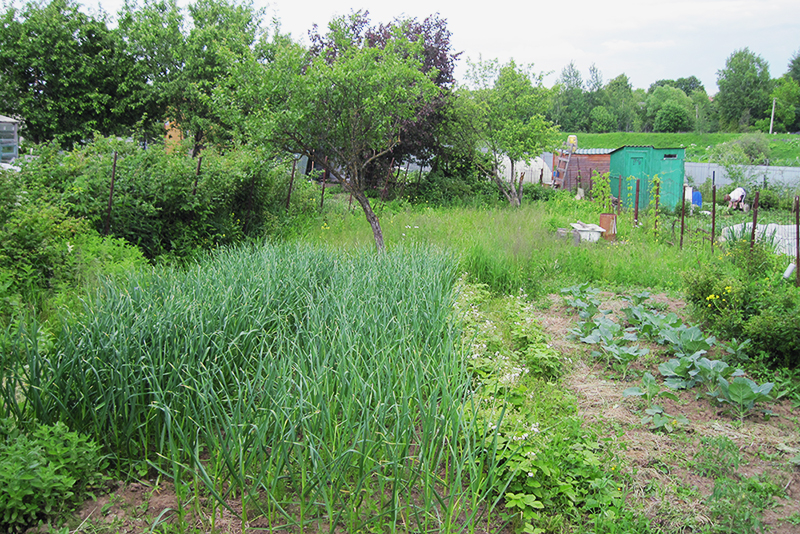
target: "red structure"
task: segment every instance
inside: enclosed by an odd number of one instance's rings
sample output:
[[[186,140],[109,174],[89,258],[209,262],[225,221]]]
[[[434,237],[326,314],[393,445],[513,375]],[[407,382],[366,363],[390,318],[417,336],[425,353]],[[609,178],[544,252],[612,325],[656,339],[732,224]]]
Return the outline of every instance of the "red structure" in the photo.
[[[572,190],[581,187],[587,195],[591,190],[592,186],[591,178],[593,170],[601,174],[609,172],[610,168],[610,154],[615,149],[577,149],[573,153],[570,159],[565,175],[562,188]],[[561,154],[556,152],[553,159],[556,162]]]

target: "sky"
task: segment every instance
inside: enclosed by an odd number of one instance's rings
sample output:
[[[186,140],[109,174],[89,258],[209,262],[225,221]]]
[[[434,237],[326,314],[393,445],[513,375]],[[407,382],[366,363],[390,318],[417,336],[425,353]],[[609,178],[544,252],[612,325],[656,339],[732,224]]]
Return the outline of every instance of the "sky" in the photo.
[[[558,2],[494,0],[479,3],[449,0],[405,0],[401,2],[364,0],[253,0],[254,5],[266,9],[268,18],[277,17],[282,31],[307,44],[307,33],[314,23],[324,29],[333,17],[347,15],[356,10],[369,11],[372,24],[385,23],[399,17],[411,17],[420,20],[437,13],[445,20],[452,35],[452,50],[463,52],[455,73],[460,80],[467,71],[466,60],[497,59],[504,63],[513,58],[517,64],[532,64],[535,72],[548,73],[544,84],[552,87],[565,66],[572,60],[586,82],[589,77],[589,67],[594,64],[607,82],[624,73],[634,88],[646,89],[656,80],[695,76],[700,79],[710,96],[717,92],[717,72],[725,67],[726,59],[735,51],[746,47],[768,61],[770,75],[774,78],[786,73],[790,59],[800,50],[800,0],[569,0]],[[118,10],[123,0],[100,0],[99,4],[112,15]],[[97,1],[83,0],[85,6],[97,6]],[[188,0],[179,0],[184,6]]]

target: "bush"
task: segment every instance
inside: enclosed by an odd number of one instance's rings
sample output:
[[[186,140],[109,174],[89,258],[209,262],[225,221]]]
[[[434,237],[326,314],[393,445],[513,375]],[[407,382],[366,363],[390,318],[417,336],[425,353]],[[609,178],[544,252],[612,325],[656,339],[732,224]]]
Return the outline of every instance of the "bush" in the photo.
[[[742,136],[735,141],[742,149],[752,165],[764,165],[768,163],[771,152],[769,138],[765,133],[751,133]]]
[[[779,367],[791,369],[796,368],[800,360],[800,299],[797,299],[791,308],[773,306],[756,315],[751,316],[744,324],[742,328],[743,336],[752,339],[753,346],[766,354],[766,363]]]
[[[767,245],[758,243],[751,249],[747,239],[730,242],[720,256],[684,274],[686,299],[692,304],[694,316],[705,324],[711,332],[724,339],[751,339],[754,354],[762,352],[764,362],[774,366],[794,368],[800,363],[800,289],[782,279],[784,264],[781,258],[771,252]]]
[[[106,465],[97,445],[86,437],[69,431],[63,423],[57,423],[53,426],[39,425],[28,435],[21,433],[8,419],[0,420],[0,532],[23,532],[29,527],[42,523],[47,520],[60,518],[88,496],[93,489],[98,487],[104,480],[102,473]]]
[[[280,216],[284,215],[289,175],[287,167],[271,155],[254,148],[241,148],[221,155],[208,148],[204,153],[198,176],[198,160],[189,158],[177,151],[169,155],[160,146],[144,149],[132,143],[99,137],[91,143],[67,153],[56,152],[49,146],[40,147],[38,158],[25,165],[21,174],[32,194],[62,208],[69,216],[85,219],[97,232],[122,238],[140,247],[150,260],[163,255],[180,258],[192,255],[198,250],[239,241],[246,236],[262,236],[273,231]],[[118,155],[111,210],[109,214],[109,198],[115,151]]]
[[[445,165],[437,162],[430,172],[420,175],[412,176],[406,190],[406,196],[414,204],[426,203],[443,206],[459,205],[477,199],[485,199],[490,203],[495,202],[499,195],[497,186],[478,172],[473,166],[466,163]]]
[[[759,192],[759,209],[778,209],[780,205],[780,198],[777,192],[773,190],[769,189],[761,189]],[[753,194],[753,199],[755,198]]]
[[[118,239],[100,237],[85,220],[69,216],[64,210],[47,202],[40,197],[26,202],[18,202],[11,206],[0,223],[0,324],[28,311],[40,313],[46,310],[49,301],[60,294],[78,291],[102,274],[109,274],[144,265],[145,261],[139,250]]]

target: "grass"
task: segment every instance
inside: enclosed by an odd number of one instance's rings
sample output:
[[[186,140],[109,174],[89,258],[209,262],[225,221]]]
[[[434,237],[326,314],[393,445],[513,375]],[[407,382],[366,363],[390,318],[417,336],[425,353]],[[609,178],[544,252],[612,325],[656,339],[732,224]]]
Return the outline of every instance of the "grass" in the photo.
[[[711,251],[701,246],[678,249],[678,240],[663,232],[658,238],[651,232],[652,226],[642,214],[641,226],[634,226],[632,212],[623,213],[618,220],[618,241],[574,246],[571,239],[560,240],[555,237],[556,228],[570,228],[570,222],[598,223],[600,215],[593,202],[574,201],[567,192],[548,202],[524,204],[520,209],[478,208],[437,209],[409,207],[394,211],[378,206],[385,239],[389,248],[407,243],[446,248],[458,255],[461,269],[499,292],[512,293],[521,288],[534,297],[556,292],[563,287],[586,281],[602,283],[607,286],[652,288],[663,291],[677,291],[681,285],[680,272],[685,266],[701,260]],[[347,248],[370,245],[372,238],[371,231],[360,211],[348,211],[345,198],[327,197],[330,201],[318,225],[310,227],[302,239],[315,243]],[[660,222],[663,231],[666,223]]]

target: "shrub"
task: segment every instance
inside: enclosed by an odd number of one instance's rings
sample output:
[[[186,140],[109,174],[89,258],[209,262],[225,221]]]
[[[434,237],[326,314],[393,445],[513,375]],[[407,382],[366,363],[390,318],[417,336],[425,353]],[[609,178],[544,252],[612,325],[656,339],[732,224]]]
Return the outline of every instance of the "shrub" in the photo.
[[[765,133],[758,133],[752,133],[744,135],[739,138],[734,142],[739,145],[749,160],[752,165],[765,165],[769,160],[771,152],[769,138]]]
[[[110,274],[142,265],[146,262],[139,250],[119,239],[108,238],[103,239],[85,220],[69,216],[63,209],[51,204],[40,197],[25,202],[17,203],[6,213],[0,228],[0,324],[21,314],[25,310],[40,313],[48,307],[48,301],[60,294],[78,291],[102,274]]]
[[[758,314],[751,316],[742,326],[742,335],[753,340],[753,347],[766,353],[766,362],[776,366],[788,368],[795,368],[800,361],[800,299],[790,308],[772,306]]]
[[[752,353],[764,352],[764,361],[775,366],[795,367],[800,361],[800,290],[782,279],[783,263],[766,245],[757,242],[752,249],[746,239],[730,242],[721,254],[712,260],[684,273],[685,293],[688,301],[692,304],[694,315],[714,333],[724,339],[752,339]]]
[[[52,518],[59,518],[72,509],[74,505],[84,499],[104,481],[102,472],[106,465],[97,445],[86,437],[70,431],[62,422],[51,426],[39,425],[28,435],[22,433],[6,418],[0,422],[0,530],[7,532],[22,532],[27,528]]]
[[[189,158],[178,152],[168,154],[160,147],[144,149],[132,143],[99,137],[91,143],[67,153],[54,152],[49,146],[40,147],[38,158],[25,165],[21,177],[29,186],[31,193],[59,206],[70,216],[84,219],[98,232],[122,238],[140,247],[148,258],[153,259],[165,254],[179,258],[194,254],[196,250],[237,242],[246,236],[262,236],[274,230],[277,218],[284,215],[289,175],[287,167],[271,155],[255,148],[242,148],[221,154],[209,149],[205,151],[198,176],[198,160]],[[112,173],[115,177],[112,204],[109,214],[109,200]],[[115,175],[113,169],[115,151],[118,155]]]
[[[658,112],[654,124],[654,132],[686,132],[692,130],[692,117],[687,109],[676,101],[667,101]]]

